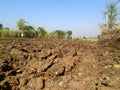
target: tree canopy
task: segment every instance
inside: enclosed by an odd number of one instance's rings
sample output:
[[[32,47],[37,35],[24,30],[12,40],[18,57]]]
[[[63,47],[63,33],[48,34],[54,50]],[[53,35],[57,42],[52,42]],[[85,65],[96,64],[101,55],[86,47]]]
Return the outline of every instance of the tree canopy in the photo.
[[[34,28],[32,26],[28,25],[24,26],[23,28],[24,32],[26,30],[34,30]]]
[[[25,19],[20,19],[17,21],[17,25],[19,30],[23,30],[23,26],[24,28],[26,24],[27,23]]]
[[[64,39],[66,35],[65,31],[61,30],[56,30],[55,32],[54,30],[54,35],[55,33],[56,38],[60,39]]]
[[[73,31],[69,30],[65,33],[67,34],[67,38],[70,39],[72,34],[72,32]]]
[[[47,32],[43,27],[39,27],[37,28],[38,34],[38,36],[42,38],[45,38]]]

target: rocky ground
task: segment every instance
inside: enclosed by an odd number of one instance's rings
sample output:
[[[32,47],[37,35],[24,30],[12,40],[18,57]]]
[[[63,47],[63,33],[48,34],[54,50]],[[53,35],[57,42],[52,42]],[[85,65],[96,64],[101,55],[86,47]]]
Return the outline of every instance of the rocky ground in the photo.
[[[113,35],[112,31],[110,37],[111,38],[105,38],[108,34],[104,33],[100,36],[98,41],[91,41],[69,40],[48,40],[34,39],[0,39],[0,90],[120,90],[120,37],[120,33],[119,36]],[[115,33],[118,34],[119,32]]]

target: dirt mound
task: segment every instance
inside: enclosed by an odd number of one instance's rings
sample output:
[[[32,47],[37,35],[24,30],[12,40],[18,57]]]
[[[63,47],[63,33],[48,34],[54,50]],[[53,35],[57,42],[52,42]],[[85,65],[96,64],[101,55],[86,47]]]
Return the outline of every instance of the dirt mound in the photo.
[[[102,90],[119,90],[120,88],[120,83],[119,85],[120,81],[120,31],[119,31],[115,30],[117,31],[112,31],[104,33],[101,34],[99,38],[98,43],[99,44],[98,47],[97,52],[95,56],[98,56],[96,57],[97,59],[95,60],[98,60],[98,71],[99,75],[98,76],[100,81],[98,82],[103,86],[104,86]]]
[[[99,36],[99,41],[98,42],[101,46],[105,47],[109,47],[120,50],[120,30],[112,30],[114,31],[104,32]]]

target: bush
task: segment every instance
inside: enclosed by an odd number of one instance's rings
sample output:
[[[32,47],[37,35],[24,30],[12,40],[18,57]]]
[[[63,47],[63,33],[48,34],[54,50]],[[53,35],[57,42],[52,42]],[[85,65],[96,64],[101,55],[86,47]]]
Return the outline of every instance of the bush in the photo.
[[[32,38],[36,37],[36,32],[32,30],[25,30],[24,33],[24,37],[28,38]]]

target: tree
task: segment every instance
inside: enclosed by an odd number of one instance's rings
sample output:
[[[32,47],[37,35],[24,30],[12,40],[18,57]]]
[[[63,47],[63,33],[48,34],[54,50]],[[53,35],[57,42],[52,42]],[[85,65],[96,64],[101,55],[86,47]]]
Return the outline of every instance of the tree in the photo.
[[[27,22],[26,23],[25,19],[19,19],[17,22],[18,29],[22,31],[21,37],[25,37],[24,36],[23,32],[24,34],[23,29],[24,28]]]
[[[3,29],[3,25],[1,23],[0,25],[0,29]]]
[[[32,38],[35,37],[36,32],[35,31],[33,27],[29,25],[27,25],[23,27],[24,35],[24,36],[28,38]]]
[[[34,30],[34,28],[32,26],[28,25],[24,26],[23,28],[24,32],[26,30]]]
[[[26,23],[25,19],[19,19],[17,22],[18,29],[22,31],[24,26],[25,26],[27,22]]]
[[[45,38],[50,39],[54,39],[55,37],[55,33],[53,32],[47,32],[45,36]]]
[[[57,31],[54,31],[55,36],[59,39],[64,39],[66,35],[65,31],[59,30],[55,30]]]
[[[117,21],[117,16],[119,15],[117,7],[117,3],[119,2],[113,3],[115,2],[110,2],[106,7],[106,12],[105,10],[104,15],[106,22],[107,23],[102,23],[100,26],[101,29],[106,31],[107,29],[107,31],[115,29],[118,24]]]
[[[71,39],[72,32],[73,31],[69,30],[65,33],[67,34],[67,38],[70,39]]]
[[[44,38],[45,38],[47,31],[42,27],[38,27],[37,29],[38,35],[39,37]]]

